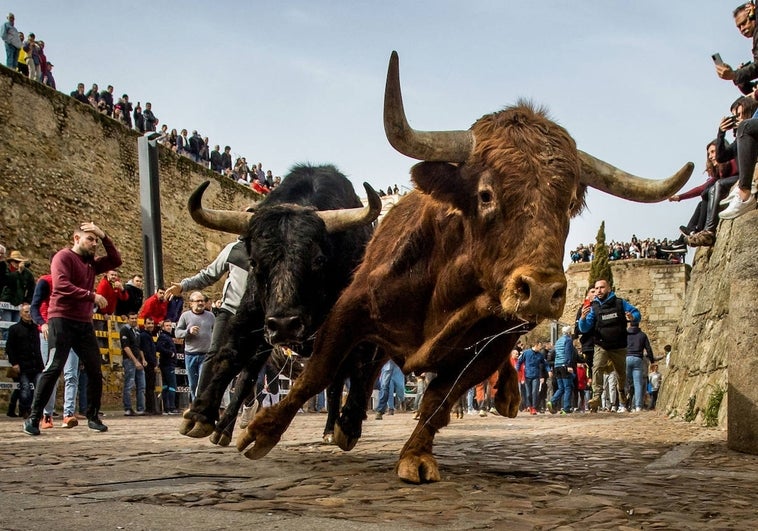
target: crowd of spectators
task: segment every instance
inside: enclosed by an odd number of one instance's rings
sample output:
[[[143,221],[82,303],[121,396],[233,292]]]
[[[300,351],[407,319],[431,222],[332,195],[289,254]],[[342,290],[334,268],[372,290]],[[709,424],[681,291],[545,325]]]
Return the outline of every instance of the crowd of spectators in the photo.
[[[619,260],[640,259],[644,258],[651,259],[665,260],[671,263],[682,263],[685,250],[675,249],[670,249],[672,243],[666,238],[661,239],[649,238],[640,240],[633,234],[629,242],[621,242],[611,241],[608,245],[609,260],[614,261]],[[594,244],[585,245],[580,243],[576,248],[569,253],[572,263],[591,262],[594,256]]]

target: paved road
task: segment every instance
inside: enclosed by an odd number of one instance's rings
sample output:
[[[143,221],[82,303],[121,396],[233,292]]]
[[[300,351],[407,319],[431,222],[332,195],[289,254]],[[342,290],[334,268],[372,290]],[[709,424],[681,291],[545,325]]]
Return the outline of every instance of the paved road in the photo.
[[[415,423],[408,413],[365,422],[364,437],[349,454],[320,442],[324,415],[300,414],[277,448],[260,461],[249,461],[231,448],[221,448],[177,434],[178,417],[125,418],[115,411],[103,419],[111,429],[102,435],[80,426],[70,430],[55,428],[33,438],[23,434],[19,419],[0,419],[0,528],[61,530],[222,529],[243,528],[330,530],[398,530],[434,527],[445,529],[758,529],[758,457],[728,451],[723,430],[708,430],[654,413],[519,417],[515,419],[471,416],[455,421],[437,436],[436,453],[444,480],[416,487],[399,481],[393,471],[397,454]]]

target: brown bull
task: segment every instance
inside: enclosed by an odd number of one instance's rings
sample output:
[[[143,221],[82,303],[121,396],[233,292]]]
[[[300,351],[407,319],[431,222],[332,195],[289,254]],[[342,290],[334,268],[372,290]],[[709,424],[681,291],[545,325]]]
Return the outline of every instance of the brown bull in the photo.
[[[660,182],[637,178],[577,150],[574,141],[564,129],[548,119],[544,111],[523,103],[480,118],[469,131],[423,132],[410,129],[405,118],[400,91],[397,55],[391,57],[385,96],[385,129],[391,144],[405,155],[424,160],[412,168],[411,177],[417,188],[390,210],[370,241],[363,263],[321,327],[310,363],[282,403],[261,412],[236,443],[249,459],[263,457],[278,441],[302,404],[311,396],[325,388],[353,346],[364,340],[378,344],[406,372],[437,372],[425,394],[417,427],[401,452],[397,472],[402,479],[414,483],[441,479],[432,450],[434,434],[450,421],[450,409],[461,394],[499,369],[500,373],[494,405],[503,416],[516,416],[519,402],[517,376],[507,357],[520,333],[546,318],[559,318],[565,303],[566,283],[562,262],[570,218],[582,209],[587,185],[621,197],[642,202],[661,201],[682,186],[692,172],[691,162],[671,178]],[[351,449],[356,442],[355,412],[343,410],[334,436],[342,449]]]

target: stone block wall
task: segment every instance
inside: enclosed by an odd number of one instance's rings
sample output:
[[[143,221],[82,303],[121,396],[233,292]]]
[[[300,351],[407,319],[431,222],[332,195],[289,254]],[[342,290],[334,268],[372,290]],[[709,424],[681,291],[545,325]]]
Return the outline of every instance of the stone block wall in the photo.
[[[32,270],[36,277],[49,271],[48,260],[51,253],[71,243],[72,229],[83,221],[92,220],[112,236],[123,257],[122,275],[126,276],[143,272],[137,146],[138,133],[61,93],[31,81],[4,68],[0,69],[0,242],[10,250],[18,249],[32,259]],[[192,221],[186,209],[188,195],[204,180],[214,181],[205,194],[205,204],[213,208],[241,209],[260,198],[253,191],[218,175],[160,146],[161,219],[163,231],[164,278],[168,283],[193,274],[210,262],[234,236],[201,228]],[[221,285],[208,290],[209,295],[220,295]]]

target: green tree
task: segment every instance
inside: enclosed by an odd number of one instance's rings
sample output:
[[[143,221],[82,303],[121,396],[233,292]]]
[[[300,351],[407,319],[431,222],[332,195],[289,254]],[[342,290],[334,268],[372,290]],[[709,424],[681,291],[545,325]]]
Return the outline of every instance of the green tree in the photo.
[[[613,287],[613,277],[609,261],[609,252],[605,242],[605,224],[603,220],[597,233],[593,259],[589,275],[589,286],[594,286],[595,282],[600,279],[604,279],[608,281],[610,286]]]

